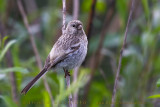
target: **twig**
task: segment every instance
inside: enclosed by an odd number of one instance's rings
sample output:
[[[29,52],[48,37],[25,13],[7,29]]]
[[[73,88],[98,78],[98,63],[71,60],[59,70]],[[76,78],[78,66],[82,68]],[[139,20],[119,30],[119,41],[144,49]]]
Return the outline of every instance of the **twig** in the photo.
[[[29,26],[28,20],[26,14],[22,5],[21,0],[17,0],[17,4],[21,15],[22,15],[23,21],[28,32],[31,44],[35,55],[37,64],[41,71],[42,67],[42,63],[37,49],[33,36]],[[54,105],[54,101],[52,95],[51,90],[45,78],[45,76],[43,76],[43,80],[45,87],[49,94],[52,104],[53,107]]]
[[[95,8],[97,0],[92,0],[91,11],[90,9],[89,20],[88,21],[86,33],[88,40],[90,39],[92,28],[94,15],[95,13]]]
[[[69,107],[73,107],[72,94],[70,94],[68,98],[70,99],[68,99],[69,101]],[[68,88],[70,87],[70,76],[66,76],[67,89]]]
[[[77,103],[76,103],[78,100],[78,91],[75,91],[74,95],[73,96],[73,103],[74,107],[77,107]],[[74,72],[73,81],[76,82],[77,80],[78,75],[79,67],[76,67],[74,70]]]
[[[10,72],[9,75],[11,84],[11,88],[12,98],[14,102],[18,104],[19,103],[19,99],[17,91],[17,85],[15,72]],[[0,50],[2,47],[1,48],[2,43],[1,45],[2,41],[2,37],[3,39],[7,34],[7,23],[6,22],[2,23],[1,22],[1,18],[0,20],[0,32],[1,30],[0,35]],[[8,50],[5,57],[6,57],[7,66],[9,67],[13,67],[13,61],[12,56],[10,50]],[[5,45],[6,43],[8,41],[5,41]],[[8,17],[5,18],[8,19]],[[8,14],[7,11],[6,13]]]
[[[40,57],[38,53],[38,52],[34,39],[31,31],[29,25],[27,17],[21,2],[21,0],[17,0],[18,5],[20,13],[21,13],[25,26],[26,27],[29,34],[29,39],[30,37],[31,44],[33,48],[34,53],[36,58],[37,63],[39,68],[42,68],[42,65]]]
[[[65,31],[65,27],[66,15],[66,0],[61,1],[63,2],[63,23],[62,32],[64,35]],[[72,94],[70,94],[69,97],[69,107],[73,107],[72,96]],[[70,87],[70,76],[67,75],[66,78],[67,88]]]
[[[14,102],[19,103],[19,100],[17,92],[17,88],[16,77],[15,72],[12,72],[8,75],[10,76],[11,86],[12,97]],[[8,68],[9,67],[13,67],[13,63],[11,54],[9,50],[8,51],[6,55],[7,63]]]
[[[66,17],[66,0],[61,1],[63,2],[63,12],[62,10],[63,14],[63,22],[62,33],[63,35],[65,31],[65,27]]]
[[[122,59],[123,51],[125,47],[127,37],[128,29],[131,19],[134,8],[134,0],[132,0],[132,5],[130,11],[128,20],[125,32],[124,37],[124,39],[122,47],[120,53],[119,63],[118,66],[115,80],[113,92],[112,99],[111,107],[114,107],[115,99],[116,92],[117,88],[118,79],[121,67],[121,63]]]
[[[73,8],[73,19],[76,20],[78,19],[79,13],[79,0],[73,0],[73,5],[74,3]],[[73,106],[76,107],[77,107],[77,103],[76,103],[78,100],[78,91],[76,91],[73,95]],[[73,81],[76,82],[78,75],[79,67],[76,67],[74,70]]]
[[[73,19],[77,20],[79,15],[79,0],[73,0],[73,5],[74,3],[73,8]]]
[[[94,74],[100,63],[101,51],[101,50],[103,46],[104,39],[108,28],[112,18],[113,17],[115,12],[115,7],[114,9],[115,5],[115,1],[113,0],[113,1],[109,3],[108,10],[106,13],[107,13],[106,16],[102,30],[100,35],[100,39],[97,50],[96,51],[92,56],[90,60],[90,67],[91,69],[90,78],[87,84],[86,85],[84,95],[84,97],[87,101],[88,92],[89,92],[92,81]]]

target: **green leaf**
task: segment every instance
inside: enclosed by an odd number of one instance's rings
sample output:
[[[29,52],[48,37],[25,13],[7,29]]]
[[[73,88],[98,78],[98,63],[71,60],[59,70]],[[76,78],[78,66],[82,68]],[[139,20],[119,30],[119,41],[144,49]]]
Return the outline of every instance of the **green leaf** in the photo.
[[[116,3],[116,5],[117,11],[123,21],[123,24],[125,22],[128,15],[127,14],[128,11],[127,4],[128,1],[126,0],[117,0]]]
[[[2,49],[4,46],[5,42],[8,38],[10,36],[5,36],[2,41]]]
[[[51,107],[51,104],[49,95],[47,91],[44,91],[43,94],[44,98],[43,96],[44,106],[45,107]]]
[[[5,13],[6,8],[7,0],[0,0],[0,14],[1,12]]]
[[[16,104],[16,102],[15,104],[9,96],[4,96],[0,95],[0,98],[3,99],[7,106],[8,107],[18,107]]]
[[[92,2],[92,0],[83,0],[81,8],[83,12],[87,12],[90,11]]]
[[[158,79],[157,84],[156,82],[157,87],[160,87],[160,79]]]
[[[160,94],[156,94],[158,95],[154,95],[147,97],[150,98],[160,98]]]
[[[142,3],[146,17],[148,20],[149,18],[149,12],[150,8],[149,10],[148,0],[142,0]]]
[[[27,73],[29,71],[27,69],[20,67],[10,67],[12,68],[8,68],[0,69],[0,73],[4,73],[13,72],[18,72]]]
[[[56,97],[55,102],[55,107],[58,107],[61,102],[68,96],[72,93],[79,90],[80,88],[86,84],[89,78],[88,71],[88,69],[82,69],[80,72],[80,74],[78,78],[77,77],[77,81],[71,82],[73,83],[69,86],[71,87],[68,87],[68,88],[64,90],[65,89],[61,89],[60,94]],[[61,78],[60,83],[61,88],[63,88],[63,83]],[[62,79],[62,76],[61,77]]]
[[[98,12],[103,13],[106,11],[106,5],[105,1],[99,0],[98,0],[96,4],[96,9]]]
[[[1,61],[8,49],[15,43],[16,43],[16,40],[11,40],[11,42],[10,40],[2,51],[0,55],[0,61]]]

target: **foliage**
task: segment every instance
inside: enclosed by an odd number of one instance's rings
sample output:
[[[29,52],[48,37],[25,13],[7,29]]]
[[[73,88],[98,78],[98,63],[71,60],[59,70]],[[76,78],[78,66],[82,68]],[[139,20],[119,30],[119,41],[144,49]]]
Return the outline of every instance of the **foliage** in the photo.
[[[130,106],[135,107],[151,107],[158,105],[160,89],[159,90],[160,82],[160,65],[160,2],[157,0],[135,0],[139,1],[134,8],[135,11],[129,29],[127,41],[123,55],[122,64],[118,86],[118,90],[116,102],[116,107],[126,107]],[[91,37],[89,41],[88,54],[84,64],[80,68],[79,75],[77,81],[72,83],[70,88],[66,88],[64,75],[63,71],[54,72],[50,71],[46,74],[47,80],[51,89],[53,97],[57,107],[59,106],[66,107],[68,103],[68,99],[67,96],[71,93],[78,91],[78,106],[82,106],[85,105],[91,107],[101,106],[99,107],[110,106],[116,70],[119,58],[121,48],[124,36],[124,32],[127,21],[130,4],[130,0],[119,0],[115,1],[115,12],[112,19],[107,23],[106,32],[101,52],[101,60],[100,64],[97,68],[92,81],[90,90],[89,90],[87,99],[84,98],[85,89],[84,87],[90,77],[91,70],[90,66],[92,63],[90,59],[92,58],[96,51],[100,40],[102,29],[104,25],[105,16],[109,13],[108,10],[109,7],[108,0],[97,0],[95,14],[93,22]],[[7,34],[1,33],[0,38],[0,107],[39,107],[43,106],[48,107],[52,106],[49,95],[45,88],[42,80],[38,81],[34,87],[25,95],[20,94],[21,91],[25,86],[39,71],[27,31],[21,18],[17,7],[16,0],[0,0],[0,32],[5,32],[1,28],[5,27]],[[62,4],[60,0],[23,0],[24,6],[35,40],[43,64],[54,43],[61,34]],[[88,17],[91,7],[92,0],[80,0],[80,8],[79,19],[83,22],[84,30],[86,31],[88,21]],[[17,90],[19,101],[14,103],[11,90],[12,89],[10,75],[13,71],[16,77]],[[72,0],[67,0],[67,21],[72,19]],[[13,66],[9,67],[7,62],[6,53],[9,49],[11,55]],[[71,71],[71,77],[73,77],[73,71]],[[33,11],[29,11],[30,8]],[[28,5],[30,3],[33,5]]]
[[[17,40],[11,40],[11,42],[10,40],[1,52],[0,57],[0,61],[1,61],[7,51],[16,41]],[[2,44],[3,47],[4,43],[4,41]],[[4,39],[5,39],[5,38],[4,37]]]

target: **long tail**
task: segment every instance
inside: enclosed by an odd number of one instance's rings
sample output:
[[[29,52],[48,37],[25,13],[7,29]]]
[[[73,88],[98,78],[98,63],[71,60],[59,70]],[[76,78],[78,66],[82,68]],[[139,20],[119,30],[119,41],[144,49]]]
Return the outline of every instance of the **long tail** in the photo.
[[[26,87],[21,91],[21,94],[26,94],[29,90],[35,83],[35,82],[41,78],[47,71],[47,69],[45,67],[32,81],[28,83]]]

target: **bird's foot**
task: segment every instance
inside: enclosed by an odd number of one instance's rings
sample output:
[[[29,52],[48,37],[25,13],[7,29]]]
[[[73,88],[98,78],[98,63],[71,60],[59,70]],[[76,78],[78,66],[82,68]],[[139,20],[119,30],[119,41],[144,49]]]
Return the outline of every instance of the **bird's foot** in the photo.
[[[65,71],[65,76],[64,76],[66,79],[66,76],[70,76],[70,73],[67,69],[66,71],[63,67],[64,73]]]

